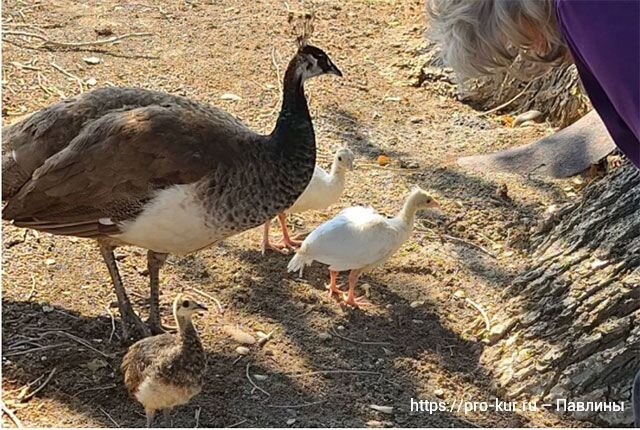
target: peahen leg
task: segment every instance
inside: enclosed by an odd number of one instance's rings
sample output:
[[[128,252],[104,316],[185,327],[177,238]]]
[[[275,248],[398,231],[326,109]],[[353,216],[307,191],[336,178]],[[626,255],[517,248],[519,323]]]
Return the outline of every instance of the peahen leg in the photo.
[[[168,254],[164,253],[159,253],[149,250],[147,255],[149,276],[150,280],[150,306],[147,324],[152,334],[160,334],[165,332],[165,327],[162,326],[159,307],[159,276],[160,270],[166,261]]]
[[[278,214],[278,218],[282,231],[283,237],[282,241],[284,245],[289,248],[294,249],[300,247],[302,242],[291,239],[289,235],[288,229],[286,223],[286,217],[285,213]]]
[[[150,333],[147,327],[133,310],[125,290],[122,283],[113,251],[116,248],[103,242],[99,242],[100,251],[109,271],[118,301],[118,305],[121,317],[122,327],[123,341],[126,342],[148,336]]]
[[[262,247],[261,248],[263,256],[268,249],[275,251],[282,254],[287,254],[286,245],[274,244],[270,244],[269,233],[271,219],[270,221],[265,222],[264,226],[263,235]]]

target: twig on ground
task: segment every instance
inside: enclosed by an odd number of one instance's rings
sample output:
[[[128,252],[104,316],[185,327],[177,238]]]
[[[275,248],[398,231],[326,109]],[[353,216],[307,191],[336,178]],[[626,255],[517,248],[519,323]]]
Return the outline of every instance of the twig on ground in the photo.
[[[60,330],[52,332],[62,334],[68,337],[78,343],[108,359],[109,359],[113,358],[111,356],[99,350],[92,346],[85,340],[72,334]]]
[[[81,394],[86,392],[95,391],[100,391],[112,389],[117,387],[117,385],[115,384],[105,386],[101,387],[94,387],[88,388],[81,390],[74,394],[73,395],[72,397],[76,397]]]
[[[272,339],[273,335],[277,329],[275,330],[273,330],[267,334],[265,335],[267,336],[262,337],[258,340],[257,345],[261,348],[263,348],[266,344],[268,342]]]
[[[79,320],[80,318],[67,312],[63,311],[59,309],[54,309],[54,311],[58,313],[66,316],[73,319]]]
[[[24,70],[39,71],[42,69],[41,68],[29,64],[25,64],[15,61],[10,63],[10,64],[19,69]]]
[[[330,328],[329,332],[330,334],[335,336],[346,341],[357,344],[366,345],[391,345],[391,342],[373,341],[360,341],[351,339],[346,337],[339,334],[334,330]]]
[[[5,405],[4,401],[1,401],[2,406],[2,410],[11,420],[16,426],[16,428],[22,428],[22,424],[21,422],[13,412]]]
[[[42,45],[38,47],[38,49],[46,47],[62,47],[73,48],[104,45],[112,44],[128,38],[143,37],[147,37],[152,35],[152,33],[145,32],[141,33],[129,33],[119,36],[114,36],[106,39],[102,39],[94,41],[68,42],[61,42],[52,40],[44,36],[34,33],[8,30],[3,32],[3,35],[10,35],[34,38],[43,41]]]
[[[194,416],[195,421],[195,425],[194,428],[198,428],[199,426],[199,422],[201,410],[201,407],[198,407],[195,412],[195,418]]]
[[[250,367],[250,363],[248,361],[246,368],[246,376],[249,381],[254,388],[254,390],[252,390],[252,392],[256,390],[256,389],[262,392],[268,396],[269,397],[271,397],[271,394],[265,390],[260,387],[251,379],[249,371]]]
[[[54,62],[51,62],[50,65],[55,69],[59,71],[68,77],[75,80],[78,84],[80,91],[81,95],[84,91],[84,89],[82,80],[78,76],[71,73],[67,71],[58,65]]]
[[[414,174],[418,168],[397,168],[386,166],[381,166],[373,164],[365,163],[358,163],[354,169],[357,170],[366,170],[370,169],[387,171],[399,173],[410,174]]]
[[[118,423],[112,418],[110,414],[106,412],[103,408],[99,407],[100,411],[108,417],[109,419],[116,427],[120,427],[119,423]]]
[[[111,343],[116,329],[115,320],[114,316],[109,307],[107,306],[105,306],[105,308],[110,317],[111,321],[111,330],[108,342]]]
[[[63,346],[67,346],[71,344],[65,342],[61,343],[52,345],[47,345],[39,347],[26,350],[11,352],[7,352],[2,356],[9,357],[10,357],[22,355],[30,353],[39,352],[43,351],[57,348]]]
[[[198,294],[211,300],[214,301],[218,309],[221,314],[224,312],[220,301],[214,297],[207,293],[196,288],[192,288],[192,290]]]
[[[487,111],[481,113],[477,115],[477,117],[481,117],[497,111],[506,107],[526,93],[526,92],[532,84],[534,82],[538,79],[537,78],[526,84],[526,85],[521,92],[520,92],[515,96],[506,102]]]
[[[320,400],[318,401],[312,402],[294,405],[264,405],[268,408],[289,409],[303,408],[319,404],[324,403],[327,401],[325,400]]]
[[[483,318],[485,323],[485,327],[487,332],[490,332],[491,326],[490,321],[487,314],[478,303],[468,298],[465,298],[465,301],[475,308],[481,314]]]
[[[31,275],[32,285],[29,293],[25,299],[27,301],[28,301],[33,297],[35,290],[36,282],[35,277],[32,273]]]
[[[445,239],[449,240],[468,245],[479,250],[487,255],[488,255],[495,259],[497,258],[497,256],[483,247],[479,245],[460,238],[444,234],[441,236]]]
[[[248,419],[244,419],[231,425],[227,426],[227,428],[231,428],[239,426],[248,421]]]
[[[331,369],[333,370],[328,370],[314,371],[305,373],[301,373],[295,374],[297,373],[285,374],[285,375],[292,378],[296,378],[308,376],[327,374],[352,374],[375,375],[382,375],[378,372],[370,371],[355,370],[351,370]]]
[[[25,402],[32,398],[34,396],[44,388],[49,382],[57,370],[57,367],[54,367],[51,371],[48,376],[41,385],[40,385],[32,392],[23,397],[20,401]]]

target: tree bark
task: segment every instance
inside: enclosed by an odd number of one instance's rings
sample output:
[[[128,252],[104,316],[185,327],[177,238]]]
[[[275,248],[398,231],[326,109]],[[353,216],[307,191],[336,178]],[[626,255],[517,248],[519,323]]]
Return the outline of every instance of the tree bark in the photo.
[[[491,346],[486,349],[482,358],[484,365],[494,373],[497,389],[504,397],[538,399],[556,406],[556,399],[589,402],[624,402],[624,411],[579,411],[567,412],[579,419],[586,419],[601,425],[628,425],[632,424],[631,389],[635,373],[640,367],[640,171],[627,162],[604,178],[587,186],[580,202],[562,207],[554,216],[558,224],[546,235],[540,235],[533,240],[533,266],[516,278],[504,292],[505,304],[500,314],[495,316],[489,339]]]

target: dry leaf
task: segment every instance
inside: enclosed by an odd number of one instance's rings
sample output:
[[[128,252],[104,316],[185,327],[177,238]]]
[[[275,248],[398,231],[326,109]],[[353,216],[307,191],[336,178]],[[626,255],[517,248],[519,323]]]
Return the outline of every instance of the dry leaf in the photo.
[[[383,166],[385,166],[389,164],[390,163],[390,159],[388,156],[384,155],[380,155],[377,159],[377,161],[378,165]]]

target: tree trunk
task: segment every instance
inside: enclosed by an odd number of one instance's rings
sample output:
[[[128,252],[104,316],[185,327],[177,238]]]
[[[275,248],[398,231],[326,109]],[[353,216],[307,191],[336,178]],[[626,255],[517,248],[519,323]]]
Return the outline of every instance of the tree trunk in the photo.
[[[603,179],[588,185],[580,202],[562,207],[555,215],[556,225],[549,233],[533,239],[533,267],[520,275],[504,293],[505,305],[502,312],[494,318],[495,325],[490,334],[491,346],[486,349],[482,359],[485,366],[493,371],[498,391],[508,398],[525,398],[542,400],[556,410],[556,399],[587,402],[624,402],[624,411],[579,411],[567,412],[580,419],[586,419],[602,425],[628,425],[632,424],[631,389],[634,376],[640,365],[640,172],[628,162]]]

